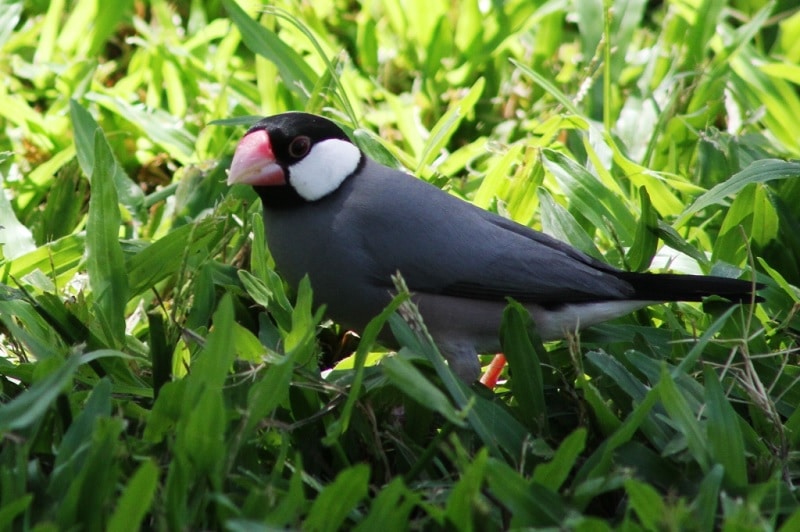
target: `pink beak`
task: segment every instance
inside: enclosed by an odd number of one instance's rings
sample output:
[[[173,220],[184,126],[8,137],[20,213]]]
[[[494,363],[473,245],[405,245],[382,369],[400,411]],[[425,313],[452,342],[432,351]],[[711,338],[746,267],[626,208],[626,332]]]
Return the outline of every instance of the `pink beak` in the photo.
[[[229,170],[227,182],[228,185],[241,184],[246,184],[254,186],[277,186],[286,184],[284,171],[276,161],[267,131],[262,130],[256,130],[244,136],[238,144]]]

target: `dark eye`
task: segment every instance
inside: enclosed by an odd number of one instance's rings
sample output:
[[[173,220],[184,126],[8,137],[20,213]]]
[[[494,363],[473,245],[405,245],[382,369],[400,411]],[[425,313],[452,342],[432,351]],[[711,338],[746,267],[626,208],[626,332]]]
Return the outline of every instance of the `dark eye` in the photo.
[[[299,159],[305,156],[309,152],[311,145],[311,141],[309,137],[305,136],[298,136],[291,141],[288,148],[289,155],[294,158]]]

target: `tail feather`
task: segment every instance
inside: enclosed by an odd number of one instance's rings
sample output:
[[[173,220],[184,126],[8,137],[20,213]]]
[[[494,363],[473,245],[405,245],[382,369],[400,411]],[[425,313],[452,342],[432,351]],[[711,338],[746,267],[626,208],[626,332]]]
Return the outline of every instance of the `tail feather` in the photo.
[[[763,301],[763,298],[753,293],[764,287],[762,284],[744,280],[710,276],[675,274],[659,274],[624,272],[619,276],[634,287],[634,294],[629,298],[644,301],[702,301],[704,297],[719,296],[734,302]]]

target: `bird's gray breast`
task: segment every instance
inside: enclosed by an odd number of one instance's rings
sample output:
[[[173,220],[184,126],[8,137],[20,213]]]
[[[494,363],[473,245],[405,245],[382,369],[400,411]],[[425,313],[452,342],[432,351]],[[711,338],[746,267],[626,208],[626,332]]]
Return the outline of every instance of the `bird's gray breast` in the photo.
[[[337,193],[316,202],[309,203],[294,209],[278,210],[265,210],[264,216],[267,245],[275,261],[278,272],[292,287],[296,287],[303,276],[308,275],[313,289],[315,305],[326,304],[330,316],[347,327],[360,329],[387,304],[391,297],[387,286],[378,286],[375,279],[374,266],[364,252],[365,226],[359,218],[358,207],[351,205],[350,183],[345,183]]]

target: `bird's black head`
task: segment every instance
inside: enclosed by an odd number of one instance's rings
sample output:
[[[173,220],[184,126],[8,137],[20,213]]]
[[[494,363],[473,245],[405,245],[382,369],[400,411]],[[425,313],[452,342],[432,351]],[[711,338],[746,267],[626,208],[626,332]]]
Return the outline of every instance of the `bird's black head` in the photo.
[[[337,190],[339,186],[363,164],[363,154],[350,140],[341,128],[328,119],[307,113],[289,112],[265,118],[253,125],[238,144],[229,172],[228,185],[239,183],[252,185],[262,198],[265,208],[286,208],[321,199]]]

